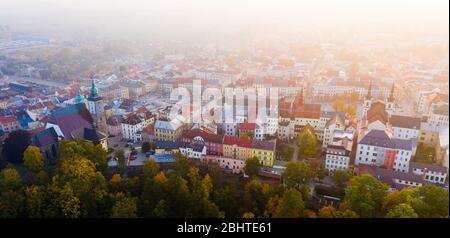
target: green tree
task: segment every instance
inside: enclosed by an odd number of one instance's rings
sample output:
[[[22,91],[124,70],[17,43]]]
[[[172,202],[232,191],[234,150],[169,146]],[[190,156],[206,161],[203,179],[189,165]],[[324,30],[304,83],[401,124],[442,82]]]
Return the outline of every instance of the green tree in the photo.
[[[276,152],[277,156],[279,156],[285,159],[286,159],[290,160],[292,157],[294,153],[294,148],[291,147],[283,143],[277,143],[276,146]]]
[[[383,202],[382,211],[387,216],[388,213],[392,211],[401,204],[405,204],[409,205],[420,218],[437,218],[448,217],[449,211],[449,207],[448,203],[449,199],[448,191],[440,187],[433,185],[427,185],[417,188],[405,188],[399,191],[392,192],[387,195]]]
[[[119,168],[123,169],[124,167],[125,169],[126,164],[126,160],[124,151],[121,149],[114,152],[116,153],[114,154],[117,159]]]
[[[0,194],[0,218],[14,218],[21,217],[24,215],[25,199],[23,194],[22,191],[18,190],[8,190],[6,191],[2,191]]]
[[[19,173],[16,169],[12,168],[7,168],[0,171],[0,191],[13,190],[19,190],[22,186],[22,181],[21,177]]]
[[[277,210],[279,204],[281,199],[280,198],[278,195],[279,194],[277,194],[273,196],[269,196],[269,198],[266,204],[264,214],[264,218],[270,218],[275,217]]]
[[[160,168],[158,164],[152,159],[148,159],[144,161],[143,170],[143,175],[145,179],[153,179],[153,178],[160,170]]]
[[[257,157],[253,157],[246,160],[246,164],[244,168],[245,174],[251,177],[251,178],[255,178],[258,175],[261,168],[261,165],[258,158]]]
[[[351,174],[343,170],[334,170],[333,173],[333,179],[335,183],[338,188],[342,189],[344,188],[346,183],[350,180],[351,176]]]
[[[108,166],[106,157],[107,153],[100,144],[96,145],[92,143],[87,141],[77,140],[73,140],[69,141],[67,140],[63,140],[59,142],[58,151],[58,164],[68,158],[72,158],[76,156],[84,157],[92,162],[95,166],[97,170],[104,172]]]
[[[108,183],[108,187],[110,192],[118,192],[123,190],[123,187],[122,178],[120,174],[114,174],[111,178],[109,182]]]
[[[116,194],[116,196],[117,200],[112,208],[111,213],[111,218],[137,218],[137,199],[132,197],[125,196],[124,194],[120,193]]]
[[[209,200],[212,189],[212,183],[211,179],[207,173],[202,179],[199,173],[199,169],[194,167],[190,169],[188,175],[188,184],[190,192],[189,201],[190,206],[188,212],[188,217],[219,217],[220,213],[219,209],[214,203]]]
[[[104,205],[107,192],[106,188],[107,185],[104,177],[96,168],[93,162],[83,157],[75,156],[76,157],[67,158],[59,165],[56,176],[53,176],[52,183],[56,190],[67,187],[64,196],[72,196],[79,200],[79,203],[75,203],[81,207],[76,211],[80,213],[71,213],[86,217],[86,216],[90,217],[105,216],[108,212]]]
[[[65,185],[61,188],[58,188],[54,187],[51,191],[55,197],[53,201],[53,203],[56,207],[59,213],[58,217],[60,216],[66,218],[77,218],[81,216],[82,214],[81,206],[81,202],[79,198],[76,196],[74,191],[69,185]]]
[[[262,183],[254,179],[247,183],[245,186],[243,202],[243,211],[248,212],[255,214],[255,216],[262,216],[264,212],[266,203],[266,198],[264,194],[264,188]]]
[[[298,147],[299,155],[310,156],[316,156],[317,152],[317,139],[309,130],[305,130],[299,134],[298,139]]]
[[[194,166],[193,165],[192,161],[180,153],[176,153],[175,156],[176,172],[178,173],[184,178],[186,177],[190,168]]]
[[[178,173],[173,173],[169,175],[168,174],[167,187],[168,192],[167,199],[168,204],[167,215],[170,218],[182,218],[187,216],[187,212],[189,207],[189,203],[185,201],[189,201],[189,189],[186,180]]]
[[[232,186],[228,185],[227,186],[219,188],[214,191],[212,195],[212,200],[213,200],[215,204],[217,204],[220,209],[221,210],[225,212],[226,217],[231,218],[241,217],[240,216],[238,212],[240,205],[240,199],[241,199],[235,187],[236,186]]]
[[[30,144],[24,152],[24,159],[23,157],[24,162],[24,166],[29,170],[33,172],[37,172],[43,168],[44,166],[44,157],[38,147],[32,146]]]
[[[285,185],[289,188],[293,187],[296,188],[300,189],[301,187],[305,185],[309,185],[310,180],[314,177],[314,171],[311,169],[310,165],[302,161],[291,161],[286,164],[286,168],[282,174],[283,181]]]
[[[345,193],[344,201],[348,203],[350,210],[354,211],[361,217],[368,218],[377,216],[381,209],[382,203],[387,193],[388,187],[387,185],[382,183],[372,176],[366,175],[353,177],[350,181],[350,185],[346,188]]]
[[[154,212],[156,218],[166,218],[167,216],[167,211],[166,213],[167,207],[167,202],[163,199],[159,201],[155,207],[153,212]]]
[[[413,208],[408,204],[403,203],[401,204],[400,204],[395,207],[387,213],[386,218],[418,218],[418,214],[416,214]]]
[[[42,186],[32,185],[30,187],[26,188],[25,192],[26,202],[26,207],[27,213],[29,218],[42,218],[46,217],[51,214],[47,214],[46,205],[48,203],[47,198],[47,192],[46,188]]]
[[[413,204],[414,209],[419,216],[425,218],[442,218],[447,217],[448,219],[449,213],[449,192],[443,188],[433,185],[426,185],[418,188],[418,197],[423,201],[424,205],[422,208],[420,205]]]
[[[38,182],[40,185],[44,185],[48,184],[49,180],[48,173],[43,170],[42,170],[38,172],[37,175]]]
[[[435,162],[436,154],[435,149],[431,147],[429,147],[422,143],[419,143],[417,147],[415,157],[414,155],[414,160],[415,162],[426,163],[430,164]]]
[[[290,188],[285,191],[285,192],[278,205],[275,213],[275,217],[282,218],[298,218],[304,215],[305,204],[304,203],[302,199],[302,195],[299,191],[294,188]]]

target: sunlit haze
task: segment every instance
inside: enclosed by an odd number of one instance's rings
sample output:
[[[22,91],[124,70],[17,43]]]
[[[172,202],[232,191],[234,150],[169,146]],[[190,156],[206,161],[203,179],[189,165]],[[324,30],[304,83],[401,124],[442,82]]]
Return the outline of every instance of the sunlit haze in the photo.
[[[190,1],[180,0],[95,0],[16,0],[12,1],[0,0],[0,23],[8,25],[14,29],[43,34],[46,33],[60,37],[77,35],[81,36],[138,38],[163,38],[167,36],[175,36],[187,38],[215,38],[209,35],[214,33],[217,38],[224,36],[234,37],[251,35],[262,38],[272,37],[276,34],[293,36],[318,37],[326,30],[325,38],[330,32],[346,34],[350,29],[355,34],[371,35],[395,32],[407,34],[414,30],[416,37],[439,34],[448,34],[449,1],[445,0],[347,0],[343,1],[327,0],[283,0],[279,1],[269,0],[224,1],[214,0],[194,0]]]

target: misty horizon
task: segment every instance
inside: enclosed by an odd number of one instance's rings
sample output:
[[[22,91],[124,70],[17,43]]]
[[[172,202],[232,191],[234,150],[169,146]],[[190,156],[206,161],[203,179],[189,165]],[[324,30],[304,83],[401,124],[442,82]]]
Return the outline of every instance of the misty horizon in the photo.
[[[0,25],[8,26],[12,31],[60,39],[115,39],[138,40],[163,40],[167,39],[193,41],[224,41],[267,40],[285,37],[296,39],[327,42],[339,39],[365,38],[369,39],[382,36],[389,38],[426,40],[448,35],[448,1],[407,1],[403,0],[393,1],[350,1],[338,2],[326,0],[314,1],[207,1],[203,0],[189,1],[172,0],[168,1],[155,0],[149,1],[130,0],[94,1],[17,0],[1,3],[0,13]],[[448,41],[448,37],[441,37],[444,41]]]

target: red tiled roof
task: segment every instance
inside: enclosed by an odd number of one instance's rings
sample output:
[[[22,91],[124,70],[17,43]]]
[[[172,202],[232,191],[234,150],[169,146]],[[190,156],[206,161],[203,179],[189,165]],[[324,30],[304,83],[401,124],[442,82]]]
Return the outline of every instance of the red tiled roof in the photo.
[[[241,129],[244,130],[255,130],[256,124],[254,123],[250,123],[244,122],[246,123],[240,123],[239,126],[240,131]]]
[[[385,104],[379,101],[377,101],[373,103],[370,108],[367,112],[367,118],[369,122],[370,123],[374,121],[379,120],[385,123],[388,121],[388,116],[385,110]]]
[[[189,131],[188,131],[184,137],[184,138],[191,139],[192,139],[199,136],[203,138],[203,140],[210,142],[221,144],[223,140],[223,136],[218,135],[206,132],[200,129],[193,129]]]
[[[0,117],[0,123],[8,123],[17,122],[17,119],[15,117],[9,116],[2,116],[4,117]]]
[[[223,144],[232,145],[237,145],[238,147],[251,148],[252,148],[252,140],[248,138],[241,138],[234,136],[224,136],[224,139]]]

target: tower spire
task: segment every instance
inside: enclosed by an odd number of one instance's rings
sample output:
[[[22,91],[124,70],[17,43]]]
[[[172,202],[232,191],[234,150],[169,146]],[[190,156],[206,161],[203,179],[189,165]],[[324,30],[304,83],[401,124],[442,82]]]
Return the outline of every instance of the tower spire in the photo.
[[[90,74],[91,81],[92,79],[90,94],[90,98],[97,98],[98,96],[98,90],[96,86],[94,77],[91,75]]]
[[[395,84],[395,80],[392,85],[392,87],[389,98],[388,99],[389,102],[394,102],[394,94]]]
[[[370,82],[367,96],[366,97],[367,99],[371,99],[372,97],[372,93],[371,95],[372,91],[371,93],[372,89],[372,79],[370,79]]]
[[[83,102],[83,97],[81,96],[81,92],[80,88],[78,88],[76,94],[76,98],[75,96],[74,102],[77,104]]]
[[[299,101],[300,99],[299,103],[301,107],[304,103],[304,89],[303,84],[300,92],[300,98]]]

